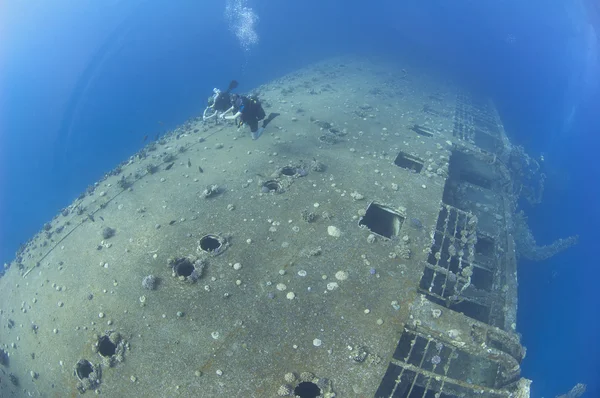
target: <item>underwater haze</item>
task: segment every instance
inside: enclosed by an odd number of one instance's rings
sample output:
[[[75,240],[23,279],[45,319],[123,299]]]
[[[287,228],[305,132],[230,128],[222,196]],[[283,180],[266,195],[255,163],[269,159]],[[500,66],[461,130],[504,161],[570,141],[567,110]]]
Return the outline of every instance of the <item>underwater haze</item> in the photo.
[[[538,244],[548,244],[562,237],[579,235],[578,244],[542,262],[519,257],[518,270],[519,291],[517,330],[527,351],[520,376],[533,380],[530,396],[550,398],[566,393],[578,383],[587,384],[586,397],[600,397],[600,322],[598,288],[600,269],[597,251],[600,220],[599,196],[600,100],[600,6],[593,0],[392,1],[322,0],[285,1],[249,0],[162,1],[145,0],[57,1],[3,1],[0,5],[0,261],[10,263],[21,246],[92,184],[158,136],[162,136],[203,111],[214,87],[225,88],[232,78],[238,81],[240,94],[313,63],[339,56],[384,60],[398,65],[399,74],[406,62],[441,79],[456,81],[466,89],[494,100],[509,139],[539,161],[545,176],[544,196],[540,204],[520,203]]]

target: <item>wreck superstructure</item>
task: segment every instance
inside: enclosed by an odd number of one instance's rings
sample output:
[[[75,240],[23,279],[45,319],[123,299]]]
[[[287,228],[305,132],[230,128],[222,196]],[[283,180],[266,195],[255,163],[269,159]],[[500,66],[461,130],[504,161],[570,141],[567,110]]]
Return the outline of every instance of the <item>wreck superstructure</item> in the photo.
[[[516,330],[517,292],[516,200],[523,191],[533,195],[542,187],[529,167],[525,184],[510,163],[515,154],[492,102],[466,93],[452,84],[363,60],[341,59],[318,64],[260,87],[256,92],[267,112],[280,113],[259,141],[250,141],[248,132],[227,124],[205,124],[197,117],[142,150],[93,185],[22,248],[1,283],[0,343],[9,360],[0,369],[17,381],[2,376],[1,395],[59,396],[100,393],[107,396],[306,397],[528,397],[529,381],[521,378],[520,364],[526,354]]]
[[[445,183],[441,206],[433,235],[431,248],[423,265],[423,275],[419,283],[420,299],[413,304],[409,321],[402,335],[381,387],[376,395],[405,397],[428,396],[430,391],[441,396],[473,396],[478,393],[490,397],[513,396],[527,390],[528,382],[519,378],[520,365],[525,353],[516,334],[517,288],[517,268],[515,243],[511,233],[511,216],[516,206],[509,170],[502,161],[511,148],[497,113],[489,100],[476,101],[471,96],[460,93],[457,97],[452,134],[455,139],[450,157],[448,177]],[[447,316],[446,321],[440,322],[443,313]],[[394,385],[392,392],[388,393],[389,385]]]

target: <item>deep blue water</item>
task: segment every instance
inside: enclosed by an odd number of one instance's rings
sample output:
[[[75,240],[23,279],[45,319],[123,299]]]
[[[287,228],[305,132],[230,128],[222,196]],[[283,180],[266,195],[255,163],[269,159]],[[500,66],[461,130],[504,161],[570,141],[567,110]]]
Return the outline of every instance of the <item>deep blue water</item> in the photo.
[[[49,2],[1,2],[0,12],[0,261],[10,261],[19,245],[96,179],[143,146],[143,137],[169,130],[201,111],[214,86],[224,87],[233,78],[240,80],[242,92],[305,65],[335,55],[377,56],[393,60],[410,58],[414,64],[462,82],[465,86],[494,98],[511,139],[524,147],[533,156],[544,155],[548,180],[543,204],[526,208],[538,243],[549,243],[557,238],[579,233],[580,245],[542,263],[519,263],[519,329],[529,353],[523,364],[523,376],[533,379],[532,397],[551,397],[567,391],[577,382],[588,383],[588,397],[600,396],[600,313],[596,285],[600,275],[597,226],[600,220],[598,185],[600,174],[597,157],[599,145],[598,36],[586,30],[591,22],[600,33],[600,13],[593,3],[579,0],[486,2],[426,0],[415,1],[243,1],[260,20],[254,27],[259,40],[244,49],[225,16],[226,1],[119,1],[101,2],[65,0]]]

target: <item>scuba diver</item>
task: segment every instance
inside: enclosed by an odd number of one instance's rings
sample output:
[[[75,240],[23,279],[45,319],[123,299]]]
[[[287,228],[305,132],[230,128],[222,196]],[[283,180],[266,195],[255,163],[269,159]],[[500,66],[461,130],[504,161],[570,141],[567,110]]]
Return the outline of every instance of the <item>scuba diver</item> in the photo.
[[[265,119],[266,114],[258,98],[254,96],[244,96],[236,94],[231,94],[231,107],[218,117],[228,120],[240,119],[237,124],[239,128],[244,124],[248,124],[250,127],[252,138],[254,140],[258,139],[262,134],[265,128],[275,117],[280,115],[277,113],[272,113]],[[258,122],[263,120],[262,126],[259,129]],[[233,113],[230,115],[226,115],[229,113]]]
[[[214,118],[218,122],[218,116],[224,112],[227,111],[231,103],[230,92],[238,86],[238,82],[236,80],[232,80],[229,85],[227,90],[223,92],[217,88],[212,89],[214,93],[208,100],[208,105],[204,111],[203,116],[203,122]]]

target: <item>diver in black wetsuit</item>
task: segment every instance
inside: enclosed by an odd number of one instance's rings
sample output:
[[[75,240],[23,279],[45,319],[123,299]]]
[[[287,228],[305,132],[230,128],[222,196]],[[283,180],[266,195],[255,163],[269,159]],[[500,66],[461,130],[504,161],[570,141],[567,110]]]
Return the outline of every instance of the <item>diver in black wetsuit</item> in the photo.
[[[235,94],[231,94],[231,107],[219,117],[229,120],[239,119],[238,127],[247,123],[250,127],[251,133],[254,140],[258,139],[262,134],[265,128],[279,113],[272,113],[265,119],[266,114],[258,98],[254,96],[242,96]],[[262,126],[259,129],[258,122],[263,120]],[[229,113],[233,113],[230,115],[226,115]]]
[[[238,81],[232,80],[229,85],[228,89],[226,91],[222,91],[216,88],[213,89],[214,95],[209,98],[207,107],[204,111],[203,116],[203,120],[206,121],[215,118],[218,122],[218,116],[229,109],[231,104],[231,96],[230,92],[238,86]]]

